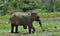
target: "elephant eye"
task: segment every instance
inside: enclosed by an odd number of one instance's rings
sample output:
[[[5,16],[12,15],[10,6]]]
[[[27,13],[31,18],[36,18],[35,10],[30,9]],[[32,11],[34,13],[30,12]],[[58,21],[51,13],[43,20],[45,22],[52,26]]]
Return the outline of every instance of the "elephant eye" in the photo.
[[[36,14],[36,18],[39,18],[38,14],[37,16]]]
[[[40,17],[36,15],[35,15],[36,18]]]

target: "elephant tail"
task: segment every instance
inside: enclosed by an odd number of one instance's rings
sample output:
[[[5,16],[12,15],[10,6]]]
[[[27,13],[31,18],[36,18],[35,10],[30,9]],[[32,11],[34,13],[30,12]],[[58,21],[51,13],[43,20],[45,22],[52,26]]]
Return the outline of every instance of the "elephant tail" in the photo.
[[[9,17],[8,24],[10,24],[11,17],[10,19]]]

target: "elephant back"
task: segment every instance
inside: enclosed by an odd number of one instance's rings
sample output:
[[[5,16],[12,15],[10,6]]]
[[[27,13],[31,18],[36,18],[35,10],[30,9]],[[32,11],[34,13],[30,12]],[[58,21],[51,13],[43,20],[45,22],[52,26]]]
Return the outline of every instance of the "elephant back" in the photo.
[[[12,15],[12,19],[14,22],[15,23],[17,24],[15,25],[26,25],[30,22],[31,18],[31,16],[30,12],[17,12],[13,14]]]

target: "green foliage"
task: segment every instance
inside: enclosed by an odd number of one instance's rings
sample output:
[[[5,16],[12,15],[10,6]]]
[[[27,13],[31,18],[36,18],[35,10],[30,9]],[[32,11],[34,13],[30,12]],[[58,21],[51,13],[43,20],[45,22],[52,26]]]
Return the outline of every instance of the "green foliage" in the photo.
[[[0,4],[4,3],[2,2],[4,1],[0,0]]]
[[[60,8],[59,6],[56,10],[60,12]]]
[[[18,12],[22,11],[23,8],[29,9],[27,11],[37,10],[38,11],[40,12],[41,10],[41,12],[47,12],[56,11],[60,11],[60,6],[59,2],[60,4],[60,0],[8,0],[8,2],[6,3],[4,3],[4,0],[0,0],[0,5],[3,4],[5,5],[1,6],[0,7],[0,12],[1,12],[3,13],[0,13],[2,15],[11,14],[15,12],[20,11]],[[41,9],[40,11],[38,10],[39,9]],[[3,11],[1,11],[1,10],[2,10]]]
[[[56,1],[55,2],[55,11],[59,11],[60,13],[60,0]]]
[[[43,10],[47,10],[48,6],[49,5],[45,4],[40,8]]]

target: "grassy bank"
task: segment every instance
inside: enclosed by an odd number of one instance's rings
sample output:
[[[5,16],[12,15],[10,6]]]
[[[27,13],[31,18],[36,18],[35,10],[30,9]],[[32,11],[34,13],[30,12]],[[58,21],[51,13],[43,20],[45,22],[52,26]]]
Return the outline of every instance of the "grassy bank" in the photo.
[[[4,16],[0,16],[0,22],[5,22],[9,21],[9,19],[10,15],[6,15]]]
[[[60,12],[54,12],[50,13],[38,13],[41,18],[51,18],[60,17]]]

